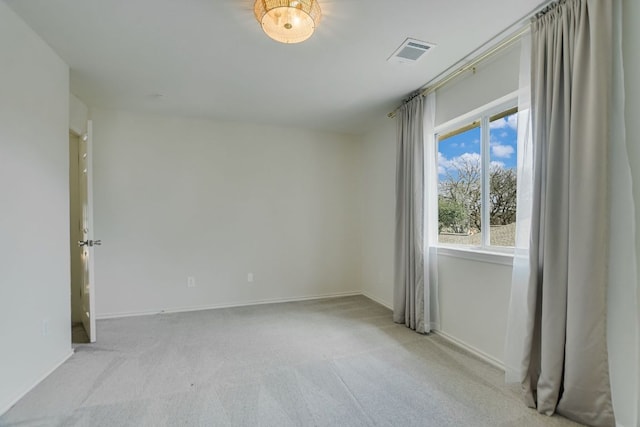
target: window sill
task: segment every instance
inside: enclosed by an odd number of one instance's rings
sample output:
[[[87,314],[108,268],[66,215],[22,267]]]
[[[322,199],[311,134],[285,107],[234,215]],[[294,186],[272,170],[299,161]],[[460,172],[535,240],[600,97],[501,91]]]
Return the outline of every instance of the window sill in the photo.
[[[513,265],[513,253],[500,252],[496,252],[479,249],[442,246],[431,247],[431,251],[436,251],[438,255],[466,259],[479,262],[490,263],[511,266]]]

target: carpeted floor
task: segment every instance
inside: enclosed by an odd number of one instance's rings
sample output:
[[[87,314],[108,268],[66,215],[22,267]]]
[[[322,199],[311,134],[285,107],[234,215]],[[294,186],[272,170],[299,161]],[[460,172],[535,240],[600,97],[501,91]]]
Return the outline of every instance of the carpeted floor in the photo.
[[[390,311],[362,296],[98,321],[98,344],[76,345],[76,354],[0,418],[0,426],[380,426],[577,426],[562,417],[546,417],[524,406],[517,391],[504,385],[502,372],[470,355],[437,336],[422,336],[392,322]]]

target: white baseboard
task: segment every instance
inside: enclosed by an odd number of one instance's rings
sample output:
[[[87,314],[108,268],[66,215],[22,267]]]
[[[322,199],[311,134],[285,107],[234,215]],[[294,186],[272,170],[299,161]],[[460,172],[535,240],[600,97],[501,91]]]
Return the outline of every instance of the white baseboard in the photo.
[[[303,296],[287,298],[278,298],[235,303],[217,304],[188,307],[169,308],[157,310],[97,314],[96,317],[97,320],[111,319],[140,316],[155,315],[165,313],[174,313],[198,311],[227,308],[280,303],[302,301],[351,296],[362,295],[362,291],[352,291],[348,292],[344,292],[307,296]]]
[[[433,328],[432,332],[442,337],[453,344],[471,353],[486,362],[504,371],[504,366],[503,362],[488,354],[440,330]],[[362,295],[383,306],[391,310],[394,308],[384,301],[363,291]]]
[[[74,350],[72,348],[69,353],[65,355],[63,359],[57,363],[51,368],[29,387],[27,388],[13,399],[6,407],[0,408],[0,416],[7,412],[12,407],[20,400],[40,383],[45,379],[65,362],[74,354]]]
[[[351,291],[347,292],[285,298],[278,298],[263,300],[257,300],[239,303],[216,304],[190,307],[167,308],[160,310],[154,310],[131,312],[110,313],[100,314],[96,316],[98,320],[122,318],[140,316],[155,315],[165,313],[176,313],[239,307],[290,302],[313,300],[328,298],[337,298],[341,297],[361,295],[393,311],[393,307],[386,302],[364,291]],[[437,334],[455,345],[471,353],[495,367],[504,370],[504,365],[501,361],[490,355],[438,329],[434,329],[433,333]]]
[[[440,330],[433,330],[433,333],[440,336],[449,341],[455,345],[462,348],[488,363],[504,371],[505,369],[503,362],[488,354]]]
[[[363,292],[360,294],[371,300],[391,310],[393,310],[393,307],[386,302],[378,298],[373,296],[368,293],[363,291]]]

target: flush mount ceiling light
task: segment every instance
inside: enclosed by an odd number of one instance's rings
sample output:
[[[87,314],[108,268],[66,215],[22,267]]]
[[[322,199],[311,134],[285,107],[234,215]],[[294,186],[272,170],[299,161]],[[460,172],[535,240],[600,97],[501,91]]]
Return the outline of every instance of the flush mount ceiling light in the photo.
[[[284,43],[299,43],[309,38],[313,33],[321,18],[321,10],[317,0],[256,0],[254,7],[254,11],[256,18],[261,25],[265,33],[274,40]]]

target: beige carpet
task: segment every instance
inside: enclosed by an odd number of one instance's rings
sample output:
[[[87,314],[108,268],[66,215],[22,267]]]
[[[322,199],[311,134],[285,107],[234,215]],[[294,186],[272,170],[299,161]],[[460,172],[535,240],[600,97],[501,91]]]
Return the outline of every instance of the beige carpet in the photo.
[[[342,298],[98,321],[98,344],[77,345],[76,354],[0,418],[1,426],[404,426],[577,426],[562,417],[547,417],[525,407],[516,391],[504,385],[501,372],[436,336],[422,336],[392,322],[390,311],[366,298],[359,296]]]

